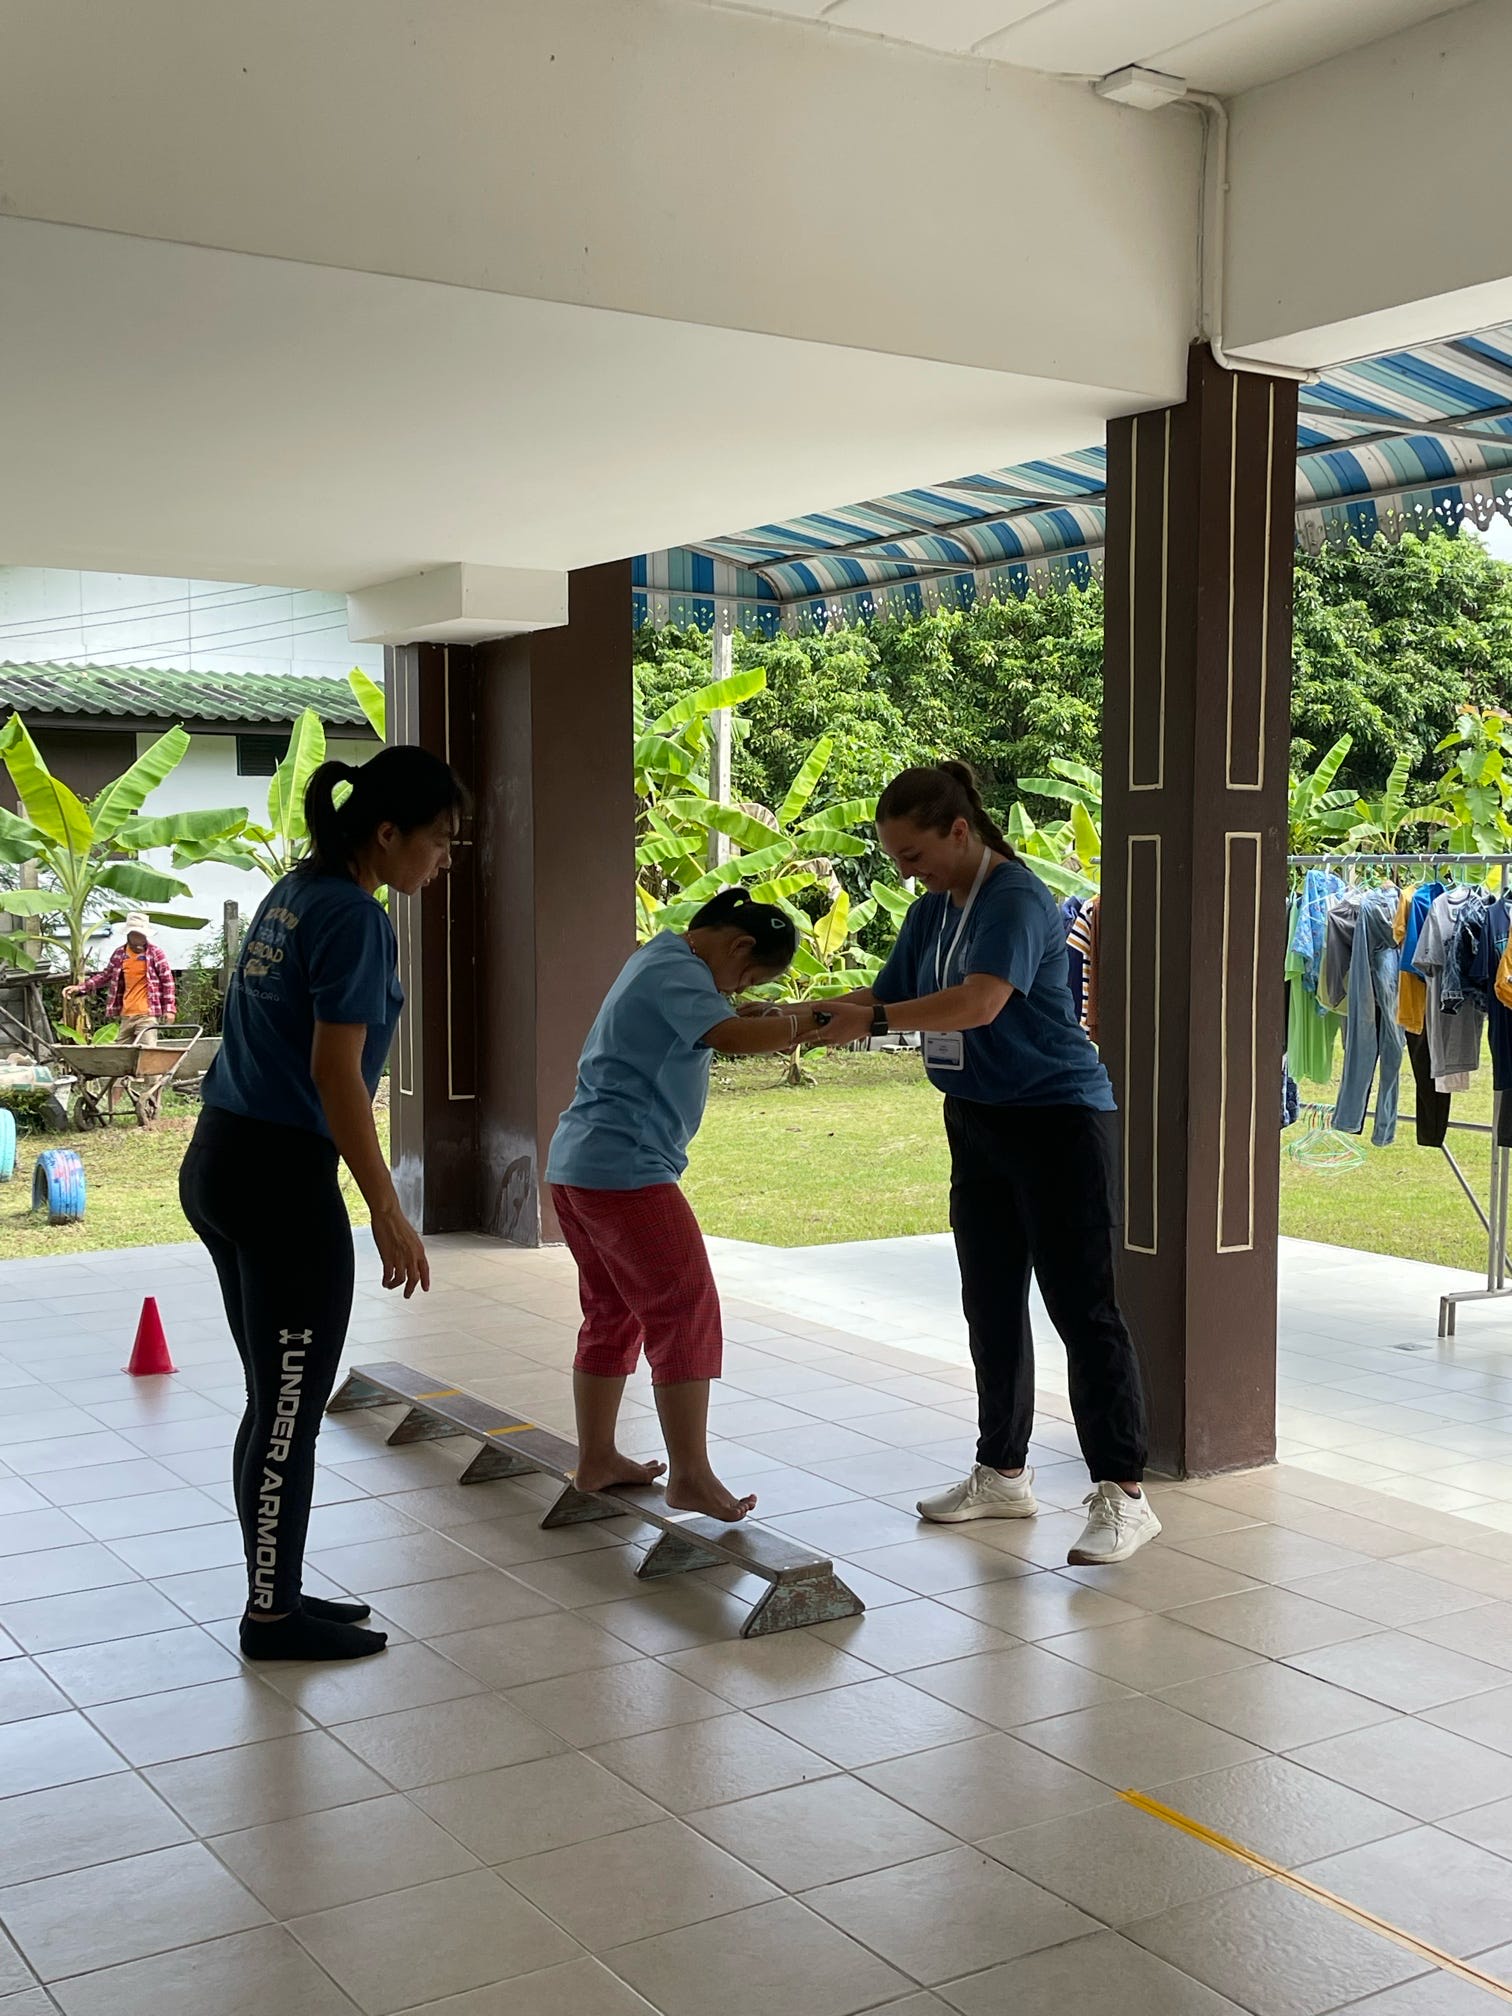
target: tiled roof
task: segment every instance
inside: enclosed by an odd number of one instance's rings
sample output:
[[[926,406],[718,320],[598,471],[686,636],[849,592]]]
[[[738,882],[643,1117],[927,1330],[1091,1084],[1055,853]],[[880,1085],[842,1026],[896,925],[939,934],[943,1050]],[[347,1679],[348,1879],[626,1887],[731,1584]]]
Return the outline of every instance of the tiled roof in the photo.
[[[326,725],[367,728],[361,709],[345,679],[312,676],[223,673],[83,664],[0,663],[0,719],[16,711],[28,718],[51,715],[191,722],[290,724],[305,709],[312,706]]]

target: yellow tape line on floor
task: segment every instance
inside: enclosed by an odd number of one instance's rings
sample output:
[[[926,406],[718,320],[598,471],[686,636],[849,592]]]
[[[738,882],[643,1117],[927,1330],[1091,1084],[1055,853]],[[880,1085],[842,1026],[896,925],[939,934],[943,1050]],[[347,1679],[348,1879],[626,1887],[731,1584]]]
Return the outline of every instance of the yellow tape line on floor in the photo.
[[[1335,1911],[1364,1928],[1386,1938],[1435,1967],[1456,1976],[1512,2005],[1512,1986],[1443,1951],[1207,1827],[1201,1823],[1135,1790],[1123,1789],[1118,1796],[1132,1806]]]
[[[437,1389],[433,1391],[418,1394],[412,1397],[415,1403],[447,1397],[457,1397],[462,1389]]]
[[[522,1423],[513,1426],[494,1428],[485,1432],[491,1437],[509,1436],[533,1431],[535,1424]]]

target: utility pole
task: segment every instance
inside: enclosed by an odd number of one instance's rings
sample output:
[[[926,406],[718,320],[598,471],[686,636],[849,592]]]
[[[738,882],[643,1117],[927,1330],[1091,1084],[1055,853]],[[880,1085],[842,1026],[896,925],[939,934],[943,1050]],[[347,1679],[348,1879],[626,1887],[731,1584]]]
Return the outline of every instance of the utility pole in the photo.
[[[721,708],[710,714],[709,721],[711,738],[709,796],[716,804],[727,805],[732,802],[731,772],[732,726],[731,709]],[[716,682],[730,677],[733,670],[733,629],[716,614],[712,640],[713,677]],[[726,835],[710,831],[707,862],[712,869],[730,860],[733,845]]]

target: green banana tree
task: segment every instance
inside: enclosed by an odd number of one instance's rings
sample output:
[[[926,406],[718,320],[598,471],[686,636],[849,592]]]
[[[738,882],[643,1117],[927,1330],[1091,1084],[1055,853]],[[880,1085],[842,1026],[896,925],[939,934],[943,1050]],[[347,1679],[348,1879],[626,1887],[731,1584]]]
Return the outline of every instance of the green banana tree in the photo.
[[[1102,803],[1102,778],[1096,770],[1069,759],[1054,758],[1050,765],[1053,776],[1017,779],[1019,791],[1069,805],[1068,816],[1052,826],[1038,826],[1021,800],[1011,807],[1006,832],[1017,853],[1029,862],[1041,879],[1061,896],[1089,897],[1096,894],[1100,883]]]
[[[212,862],[247,870],[258,869],[271,885],[288,873],[302,856],[309,836],[304,814],[304,796],[312,775],[326,759],[326,729],[314,709],[306,709],[294,723],[287,752],[269,784],[266,824],[250,821],[244,808],[237,813],[235,826],[202,839],[188,838],[175,850],[175,866],[189,868]]]
[[[1292,775],[1289,781],[1289,851],[1299,854],[1322,853],[1346,840],[1356,820],[1357,795],[1351,790],[1333,784],[1352,746],[1352,736],[1345,734],[1321,757],[1312,771],[1304,776]]]
[[[664,929],[682,930],[700,906],[722,888],[744,883],[754,899],[784,907],[802,933],[812,921],[794,900],[806,891],[830,884],[833,898],[841,893],[831,865],[837,857],[865,855],[867,844],[850,829],[873,820],[874,801],[857,799],[809,809],[834,751],[833,737],[822,737],[811,747],[776,811],[756,803],[723,804],[709,798],[709,718],[719,709],[734,709],[765,686],[765,668],[754,667],[690,692],[649,725],[638,716],[634,758],[637,823],[637,928],[642,939]],[[721,835],[732,844],[730,859],[710,867],[710,836]],[[737,736],[745,727],[736,715],[731,726]]]
[[[1404,751],[1395,761],[1381,796],[1374,800],[1356,799],[1353,822],[1346,837],[1349,850],[1358,853],[1393,853],[1403,850],[1419,829],[1452,827],[1456,816],[1444,804],[1414,804],[1409,801],[1408,780],[1412,762],[1411,751]]]
[[[21,969],[32,970],[61,952],[70,983],[83,979],[89,933],[101,912],[116,922],[132,910],[142,910],[160,927],[191,931],[205,929],[206,919],[178,914],[165,906],[192,893],[186,883],[133,857],[150,849],[209,845],[238,829],[244,816],[239,807],[145,817],[141,808],[180,763],[191,742],[181,725],[162,735],[123,773],[86,805],[48,766],[18,715],[13,714],[0,731],[0,756],[18,795],[20,815],[0,809],[0,863],[37,863],[39,888],[8,890],[0,900],[0,909],[28,926],[0,933],[0,956]]]

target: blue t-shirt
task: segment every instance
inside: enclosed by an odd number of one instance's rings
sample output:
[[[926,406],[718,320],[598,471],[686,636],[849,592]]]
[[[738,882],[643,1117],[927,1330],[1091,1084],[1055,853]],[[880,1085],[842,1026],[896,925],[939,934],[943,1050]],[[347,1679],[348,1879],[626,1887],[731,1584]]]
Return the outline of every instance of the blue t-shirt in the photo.
[[[375,1094],[405,997],[397,976],[397,942],[388,913],[359,885],[347,877],[295,872],[283,877],[267,894],[244,938],[225,1001],[222,1046],[205,1079],[204,1102],[237,1114],[330,1136],[310,1068],[315,1022],[367,1026],[360,1069],[370,1094]]]
[[[990,872],[980,888],[953,956],[946,962],[962,912],[945,893],[921,896],[909,909],[893,951],[872,989],[882,1003],[918,999],[980,973],[1008,982],[1015,991],[992,1023],[964,1032],[964,1069],[928,1071],[932,1084],[948,1095],[992,1105],[1034,1107],[1073,1106],[1111,1112],[1115,1105],[1107,1072],[1074,1013],[1063,919],[1051,893],[1023,862],[1011,859]]]
[[[717,987],[710,969],[681,935],[663,932],[632,954],[606,997],[581,1053],[574,1097],[562,1115],[550,1148],[546,1174],[550,1182],[590,1189],[630,1190],[678,1181],[687,1165],[687,1146],[702,1120],[713,1053],[700,1040],[734,1011]]]

